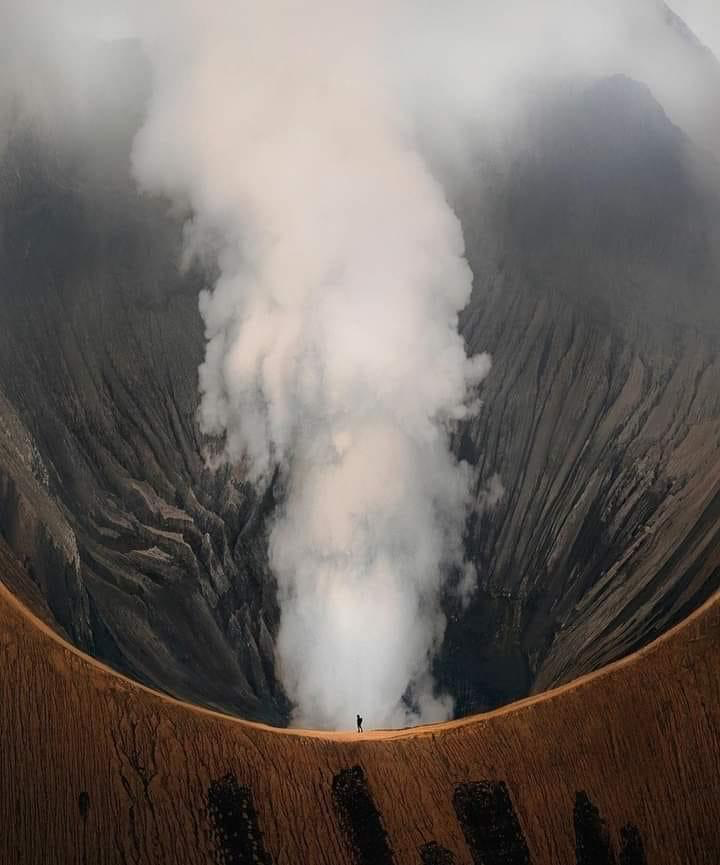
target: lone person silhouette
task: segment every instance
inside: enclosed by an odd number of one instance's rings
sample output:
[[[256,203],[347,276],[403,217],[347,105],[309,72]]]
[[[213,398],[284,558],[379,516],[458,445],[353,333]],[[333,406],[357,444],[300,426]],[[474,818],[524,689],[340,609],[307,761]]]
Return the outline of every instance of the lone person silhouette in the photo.
[[[359,733],[363,732],[362,727],[363,718],[362,718],[358,713],[356,717],[357,723],[357,732]]]

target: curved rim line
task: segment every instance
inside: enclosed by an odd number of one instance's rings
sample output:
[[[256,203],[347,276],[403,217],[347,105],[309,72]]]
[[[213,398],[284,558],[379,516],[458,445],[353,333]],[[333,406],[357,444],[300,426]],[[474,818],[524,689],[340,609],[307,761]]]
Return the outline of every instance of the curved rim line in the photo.
[[[691,614],[642,648],[593,672],[582,675],[565,684],[502,706],[488,712],[466,716],[455,720],[395,729],[375,729],[359,734],[352,730],[331,731],[273,726],[188,702],[141,683],[116,670],[70,643],[57,633],[26,606],[0,578],[0,592],[22,616],[60,647],[96,670],[160,701],[206,717],[276,735],[324,739],[328,741],[341,741],[368,742],[434,736],[474,724],[481,724],[491,719],[523,710],[538,703],[553,700],[566,692],[580,688],[595,680],[608,676],[652,653],[701,616],[720,599],[720,590],[716,591]]]

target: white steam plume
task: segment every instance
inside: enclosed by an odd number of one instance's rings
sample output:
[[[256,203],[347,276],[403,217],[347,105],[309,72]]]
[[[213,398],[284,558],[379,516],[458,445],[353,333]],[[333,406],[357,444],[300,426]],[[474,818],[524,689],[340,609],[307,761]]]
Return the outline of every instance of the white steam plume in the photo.
[[[188,0],[167,9],[146,41],[156,80],[146,123],[136,140],[135,173],[145,186],[187,201],[197,215],[189,235],[195,248],[209,237],[218,253],[221,278],[200,300],[209,344],[200,375],[203,430],[225,436],[228,458],[245,462],[250,479],[267,484],[279,468],[285,495],[270,537],[270,562],[279,584],[281,620],[276,649],[280,673],[300,725],[347,727],[358,710],[375,726],[444,719],[452,712],[451,700],[435,693],[429,666],[445,629],[438,599],[449,567],[462,564],[460,541],[468,495],[468,473],[449,452],[447,423],[468,413],[473,388],[489,370],[488,356],[467,359],[456,321],[471,292],[460,226],[417,145],[416,133],[436,127],[443,147],[462,124],[493,123],[531,92],[538,67],[551,84],[569,73],[646,72],[654,63],[627,50],[637,34],[657,29],[657,3],[580,3],[560,0],[532,13],[527,3],[333,2],[329,0],[201,3]],[[658,77],[671,105],[682,104],[676,79]]]
[[[447,718],[452,702],[434,695],[428,665],[445,629],[438,598],[446,568],[461,558],[460,538],[468,493],[467,474],[449,452],[447,422],[465,416],[470,389],[489,371],[488,356],[467,359],[456,321],[470,295],[472,275],[465,261],[461,226],[404,130],[373,66],[374,4],[348,8],[315,2],[308,17],[297,4],[277,2],[232,13],[230,4],[215,4],[217,16],[187,7],[188,41],[163,47],[149,117],[136,142],[135,171],[150,186],[187,197],[197,214],[196,233],[209,232],[220,249],[221,279],[200,301],[208,339],[206,359],[200,371],[202,427],[209,433],[225,434],[229,458],[246,461],[250,478],[266,482],[280,466],[287,491],[270,537],[270,562],[279,584],[281,620],[276,650],[279,669],[298,723],[327,727],[348,726],[358,709],[376,726]]]

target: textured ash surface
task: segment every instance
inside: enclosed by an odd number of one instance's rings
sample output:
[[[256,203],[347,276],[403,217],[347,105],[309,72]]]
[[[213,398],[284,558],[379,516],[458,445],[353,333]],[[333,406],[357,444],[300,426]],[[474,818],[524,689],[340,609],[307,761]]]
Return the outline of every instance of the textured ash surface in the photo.
[[[458,714],[481,710],[594,670],[649,641],[700,604],[719,585],[720,461],[719,275],[720,173],[710,157],[669,122],[645,87],[619,77],[591,85],[533,122],[524,146],[456,197],[477,287],[461,324],[470,349],[492,351],[495,368],[484,386],[482,414],[454,437],[457,453],[478,467],[478,502],[489,479],[498,472],[507,491],[499,504],[470,522],[466,550],[479,569],[479,592],[465,612],[448,599],[449,628],[435,668],[440,682],[456,696]],[[33,580],[19,590],[77,645],[142,681],[190,700],[282,724],[288,709],[274,670],[273,641],[279,615],[266,557],[266,532],[274,501],[244,485],[240,469],[208,469],[203,454],[218,443],[204,441],[197,428],[197,369],[204,347],[196,296],[206,279],[200,272],[179,273],[183,220],[161,201],[139,197],[125,173],[92,171],[20,128],[12,136],[0,169],[0,531]]]
[[[716,596],[685,622],[639,653],[567,686],[486,715],[401,731],[340,732],[284,731],[212,713],[153,692],[80,654],[29,613],[5,587],[0,585],[0,724],[3,729],[0,854],[3,865],[89,862],[93,865],[273,863],[277,865],[356,865],[366,862],[400,865],[611,865],[717,865],[720,842],[720,799],[715,795],[720,768],[720,596]],[[15,583],[23,579],[0,539],[0,573]]]

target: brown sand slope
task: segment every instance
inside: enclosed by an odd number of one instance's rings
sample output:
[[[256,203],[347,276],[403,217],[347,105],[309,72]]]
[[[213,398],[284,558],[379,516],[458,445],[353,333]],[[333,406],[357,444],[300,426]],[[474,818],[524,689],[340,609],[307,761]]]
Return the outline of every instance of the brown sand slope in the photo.
[[[496,712],[450,724],[406,731],[326,734],[272,730],[185,705],[128,681],[67,645],[5,588],[0,586],[0,862],[15,865],[134,863],[326,865],[452,865],[526,865],[641,865],[720,863],[720,599],[716,596],[684,624],[633,657],[561,689]],[[10,560],[1,562],[10,586],[22,581]]]

